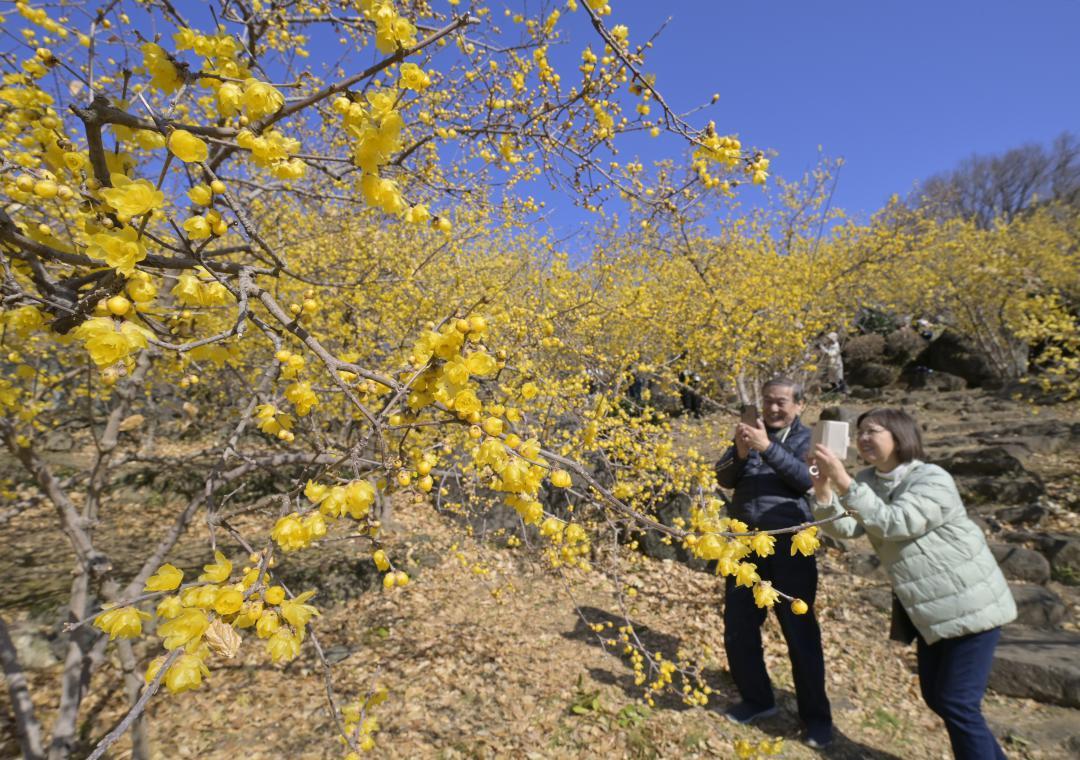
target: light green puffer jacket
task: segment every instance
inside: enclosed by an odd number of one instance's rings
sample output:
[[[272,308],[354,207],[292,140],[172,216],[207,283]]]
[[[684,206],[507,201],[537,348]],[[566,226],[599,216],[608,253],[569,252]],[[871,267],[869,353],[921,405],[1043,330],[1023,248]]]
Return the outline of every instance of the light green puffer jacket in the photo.
[[[834,494],[829,504],[814,504],[814,517],[821,520],[848,512],[852,514],[822,525],[823,531],[840,539],[867,535],[891,580],[896,596],[925,641],[931,644],[939,640],[986,631],[1015,620],[1017,613],[1014,599],[980,528],[967,515],[952,477],[939,466],[916,461],[889,494],[889,484],[874,475],[873,467],[858,473],[847,494],[840,499]]]

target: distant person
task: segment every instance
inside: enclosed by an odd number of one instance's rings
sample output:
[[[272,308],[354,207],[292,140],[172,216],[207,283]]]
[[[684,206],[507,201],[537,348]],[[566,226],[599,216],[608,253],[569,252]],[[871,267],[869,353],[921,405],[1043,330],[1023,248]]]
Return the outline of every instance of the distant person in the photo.
[[[995,648],[1003,626],[1016,618],[1017,610],[1009,588],[980,528],[969,519],[952,477],[943,468],[921,461],[924,455],[918,424],[905,412],[892,409],[874,409],[857,418],[857,447],[862,458],[872,466],[851,479],[840,460],[823,445],[816,446],[810,456],[815,503],[814,518],[821,520],[847,514],[821,528],[838,539],[867,535],[892,583],[894,594],[892,637],[907,643],[916,640],[920,687],[926,704],[945,721],[954,755],[958,760],[1002,760],[1006,757],[981,714],[981,703],[989,678]]]
[[[754,424],[737,423],[733,443],[718,462],[716,471],[720,486],[735,489],[728,514],[747,523],[753,531],[792,527],[810,521],[810,510],[805,496],[812,486],[806,459],[810,446],[810,430],[798,419],[804,405],[802,386],[788,378],[776,378],[763,385],[761,415]],[[806,730],[805,743],[819,749],[831,743],[833,733],[831,711],[825,688],[825,671],[820,632],[814,610],[818,573],[814,556],[792,555],[790,534],[776,535],[775,552],[766,558],[754,558],[758,575],[784,592],[807,602],[809,609],[805,615],[797,615],[786,605],[774,606],[791,662],[799,716]],[[737,586],[733,577],[726,577],[724,612],[724,641],[730,671],[742,701],[726,709],[725,716],[735,723],[747,723],[777,713],[775,698],[764,660],[761,631],[768,610],[756,606],[751,589]]]
[[[821,345],[821,349],[826,371],[827,392],[833,392],[846,395],[848,389],[844,379],[844,368],[841,348],[838,333],[830,332],[825,337]]]
[[[678,376],[680,401],[683,409],[688,412],[695,418],[700,418],[703,413],[702,397],[698,389],[701,383],[701,377],[698,373],[685,370],[681,370]]]

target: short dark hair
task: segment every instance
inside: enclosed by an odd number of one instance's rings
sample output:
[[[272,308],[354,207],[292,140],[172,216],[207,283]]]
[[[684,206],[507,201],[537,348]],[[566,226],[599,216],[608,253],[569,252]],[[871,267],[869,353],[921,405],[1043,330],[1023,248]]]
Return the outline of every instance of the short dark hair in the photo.
[[[856,427],[861,426],[864,420],[878,424],[892,435],[895,443],[895,453],[899,462],[903,464],[925,457],[921,433],[918,425],[914,418],[903,410],[888,408],[875,408],[864,413],[858,417]]]
[[[791,388],[794,402],[802,402],[804,399],[804,390],[801,383],[787,376],[777,376],[766,381],[762,387],[762,396],[766,393],[769,388],[774,387],[784,387]]]

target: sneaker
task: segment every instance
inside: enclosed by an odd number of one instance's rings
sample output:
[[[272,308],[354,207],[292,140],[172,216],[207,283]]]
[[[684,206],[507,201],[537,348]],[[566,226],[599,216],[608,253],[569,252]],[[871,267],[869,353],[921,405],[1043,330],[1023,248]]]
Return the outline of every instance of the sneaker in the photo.
[[[833,733],[831,724],[812,724],[807,727],[804,742],[809,747],[815,749],[823,749],[829,746],[833,739]]]
[[[724,714],[727,719],[737,724],[747,724],[759,719],[767,718],[777,714],[779,710],[775,705],[765,708],[746,702],[741,702],[727,709]]]

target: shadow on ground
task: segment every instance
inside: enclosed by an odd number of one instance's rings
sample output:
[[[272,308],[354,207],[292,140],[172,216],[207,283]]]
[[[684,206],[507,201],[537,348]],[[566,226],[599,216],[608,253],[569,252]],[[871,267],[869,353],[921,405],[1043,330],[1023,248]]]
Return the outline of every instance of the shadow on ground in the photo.
[[[643,689],[634,682],[634,672],[628,660],[621,656],[621,646],[606,645],[606,640],[618,638],[618,628],[628,623],[622,616],[596,607],[587,606],[578,608],[579,614],[574,628],[561,634],[567,639],[586,643],[604,649],[621,663],[621,669],[588,668],[589,676],[598,683],[618,687],[631,701],[640,699]],[[799,741],[802,731],[797,715],[795,694],[789,690],[777,689],[776,696],[780,711],[776,716],[753,724],[764,734],[784,737],[791,741]],[[819,752],[823,757],[839,760],[903,760],[901,756],[867,746],[848,737],[837,729],[831,746]],[[738,694],[727,670],[705,669],[701,674],[703,682],[712,689],[708,710],[721,713],[727,705],[738,701]],[[674,653],[681,647],[681,638],[632,621],[629,621],[642,645],[650,652]],[[667,692],[654,698],[656,710],[683,710],[690,709],[676,693]],[[593,631],[589,626],[599,624],[612,626],[599,633]]]

